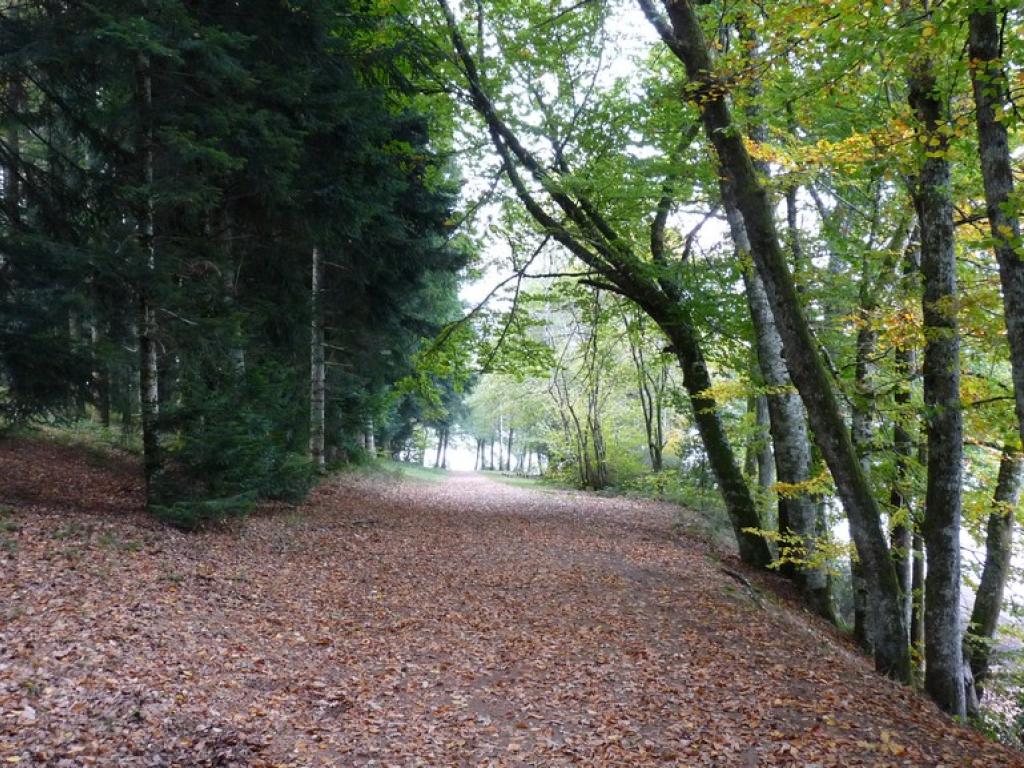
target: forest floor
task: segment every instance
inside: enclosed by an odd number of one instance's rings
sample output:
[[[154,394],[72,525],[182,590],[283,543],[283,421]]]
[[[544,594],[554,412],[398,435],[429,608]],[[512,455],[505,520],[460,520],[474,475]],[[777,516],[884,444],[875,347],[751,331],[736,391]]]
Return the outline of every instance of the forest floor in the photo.
[[[698,540],[673,535],[674,506],[514,487],[471,474],[431,482],[349,474],[327,480],[302,507],[269,510],[232,529],[190,536],[161,527],[142,512],[137,468],[132,462],[33,440],[0,442],[0,765],[47,766],[802,766],[1024,766],[1024,758],[943,717],[926,699],[873,673],[870,664],[830,628],[769,589],[773,580],[749,574],[754,590],[722,570],[740,568]]]

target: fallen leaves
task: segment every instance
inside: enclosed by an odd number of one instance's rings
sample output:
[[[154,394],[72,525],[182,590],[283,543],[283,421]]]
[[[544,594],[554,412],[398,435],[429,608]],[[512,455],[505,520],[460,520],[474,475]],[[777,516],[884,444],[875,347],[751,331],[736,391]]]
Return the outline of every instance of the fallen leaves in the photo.
[[[19,441],[0,443],[0,501],[13,504],[15,548],[0,550],[0,760],[9,765],[226,766],[450,765],[539,766],[813,766],[1024,765],[1019,756],[951,723],[921,697],[873,674],[868,663],[821,623],[769,599],[760,607],[709,559],[704,544],[670,537],[673,510],[664,505],[508,488],[480,478],[455,476],[444,484],[399,484],[348,476],[322,486],[299,512],[256,516],[240,531],[188,536],[157,527],[141,511],[126,468],[93,466],[66,449]],[[34,498],[31,483],[72,476],[65,497],[54,482]]]

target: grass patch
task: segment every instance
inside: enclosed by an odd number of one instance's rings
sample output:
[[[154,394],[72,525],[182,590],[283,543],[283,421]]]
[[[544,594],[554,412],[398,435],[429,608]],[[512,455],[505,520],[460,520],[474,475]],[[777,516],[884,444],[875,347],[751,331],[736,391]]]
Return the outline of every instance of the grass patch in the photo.
[[[94,525],[90,524],[83,524],[77,521],[71,521],[58,528],[51,536],[58,541],[63,541],[74,538],[90,538],[94,530]]]
[[[12,519],[14,512],[13,508],[5,506],[0,506],[0,532],[9,533],[15,533],[19,531],[21,527],[16,521]]]
[[[135,430],[125,431],[119,426],[105,427],[90,419],[83,419],[67,424],[46,424],[36,428],[36,434],[41,433],[53,442],[67,446],[86,449],[86,458],[89,463],[100,468],[108,468],[119,458],[116,454],[123,453],[142,455],[141,435]],[[31,435],[30,431],[26,430],[25,435]]]
[[[499,483],[513,487],[527,488],[544,492],[551,492],[577,490],[573,486],[548,478],[533,476],[524,476],[508,475],[500,472],[487,470],[480,473],[486,477]]]
[[[395,461],[390,459],[376,459],[359,467],[359,471],[373,475],[383,475],[398,480],[409,480],[419,482],[428,482],[433,483],[442,482],[448,475],[447,470],[431,468],[412,463]]]
[[[122,552],[137,551],[142,550],[142,543],[138,541],[127,539],[122,539],[117,533],[111,532],[105,532],[99,538],[98,544],[104,548]]]

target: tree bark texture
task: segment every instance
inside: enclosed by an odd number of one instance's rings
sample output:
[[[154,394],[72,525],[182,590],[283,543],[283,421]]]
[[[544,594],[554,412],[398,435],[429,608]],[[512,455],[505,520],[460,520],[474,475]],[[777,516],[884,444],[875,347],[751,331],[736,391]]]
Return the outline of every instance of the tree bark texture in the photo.
[[[140,417],[142,433],[144,474],[148,497],[151,497],[153,481],[161,466],[160,444],[158,428],[159,410],[159,373],[156,313],[149,287],[145,280],[138,287],[137,311],[139,367]],[[156,268],[155,224],[155,207],[153,197],[155,153],[152,119],[153,97],[149,55],[140,52],[137,58],[136,67],[139,109],[139,126],[138,151],[140,167],[140,181],[143,188],[138,219],[139,243],[144,261],[145,273],[154,276]]]
[[[1001,457],[997,484],[987,525],[984,564],[970,619],[966,647],[978,700],[983,696],[986,681],[989,676],[992,644],[1002,607],[1004,590],[1010,575],[1014,519],[1014,514],[1019,503],[1024,475],[1024,459],[1018,451],[1005,448]]]
[[[963,434],[960,390],[959,335],[957,317],[957,290],[950,169],[946,156],[947,138],[940,130],[945,124],[945,108],[936,92],[937,85],[930,60],[918,59],[908,81],[910,105],[915,110],[926,149],[914,190],[921,240],[922,299],[925,337],[923,376],[928,455],[925,509],[923,524],[927,561],[925,600],[925,688],[938,705],[953,715],[966,716],[960,610],[960,535]]]
[[[312,251],[311,268],[311,335],[310,358],[310,419],[309,452],[311,461],[316,468],[323,468],[325,464],[326,372],[324,338],[323,299],[323,259],[319,248],[314,247]]]
[[[999,267],[1015,395],[1016,411],[1023,441],[1024,437],[1024,262],[1018,245],[1021,241],[1020,213],[1013,209],[1014,183],[1006,123],[997,118],[1001,112],[1012,108],[1006,71],[1001,59],[1001,37],[998,10],[1007,11],[1012,3],[994,2],[970,13],[968,47],[970,58],[980,161],[988,217]]]
[[[776,473],[780,482],[792,485],[806,483],[811,477],[812,458],[803,405],[798,394],[792,391],[792,382],[786,367],[783,346],[762,280],[754,268],[746,268],[743,273],[746,297],[755,333],[755,349],[761,379],[770,394],[766,396]],[[813,556],[817,537],[817,506],[806,492],[793,495],[780,495],[778,503],[779,532],[785,537],[795,535],[800,538],[809,558]],[[803,570],[790,568],[786,572],[800,584],[808,604],[816,613],[833,621],[834,615],[827,572],[821,567]],[[733,191],[728,183],[722,183],[723,203],[737,257],[743,264],[752,256],[752,247],[747,233],[743,216],[737,205]]]

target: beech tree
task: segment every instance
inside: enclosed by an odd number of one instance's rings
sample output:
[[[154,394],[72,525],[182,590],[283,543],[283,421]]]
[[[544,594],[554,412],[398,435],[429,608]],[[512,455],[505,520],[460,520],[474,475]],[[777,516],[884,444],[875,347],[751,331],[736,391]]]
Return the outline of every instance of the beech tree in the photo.
[[[724,213],[753,324],[742,332],[745,349],[758,351],[755,377],[767,395],[771,442],[749,452],[754,467],[773,455],[779,482],[763,490],[780,496],[778,541],[795,533],[799,579],[828,584],[814,549],[828,546],[822,521],[831,508],[820,500],[835,491],[849,521],[864,597],[859,625],[881,671],[909,681],[911,642],[923,651],[927,689],[946,710],[962,714],[959,530],[961,488],[977,485],[998,462],[999,435],[981,445],[963,418],[1001,424],[997,403],[1006,398],[1005,380],[959,360],[978,360],[980,335],[992,331],[980,308],[999,296],[983,264],[986,243],[973,235],[990,218],[972,208],[972,194],[983,192],[991,209],[990,184],[963,151],[992,145],[992,124],[1003,127],[1007,148],[986,155],[1003,158],[1001,214],[1015,212],[1010,167],[1012,89],[996,47],[1007,29],[1020,27],[1013,10],[994,4],[859,6],[843,2],[831,12],[800,3],[760,5],[640,1],[638,5],[679,69],[656,48],[635,64],[643,75],[618,79],[601,71],[602,55],[615,56],[611,17],[618,23],[629,7],[615,4],[552,9],[543,4],[479,4],[463,18],[443,2],[434,45],[449,50],[451,67],[438,77],[480,116],[502,171],[538,231],[556,241],[584,267],[573,279],[623,296],[658,325],[688,375],[694,359],[728,377],[748,366],[725,361],[718,321],[703,303],[701,270],[687,263],[696,246],[679,211],[700,204],[711,220]],[[990,107],[988,144],[970,141],[956,51],[965,43],[965,19],[971,23],[973,101]],[[726,429],[727,454],[705,423],[701,439],[723,497],[737,520],[736,478],[743,478]],[[725,425],[730,396],[709,374],[703,392],[685,384],[695,418],[706,403]],[[1009,327],[1016,319],[1001,261],[1003,318]],[[983,71],[998,85],[979,91]],[[918,452],[920,425],[930,447]],[[695,143],[698,119],[706,144]],[[1012,221],[999,231],[1012,241]],[[681,80],[684,100],[672,98]]]

